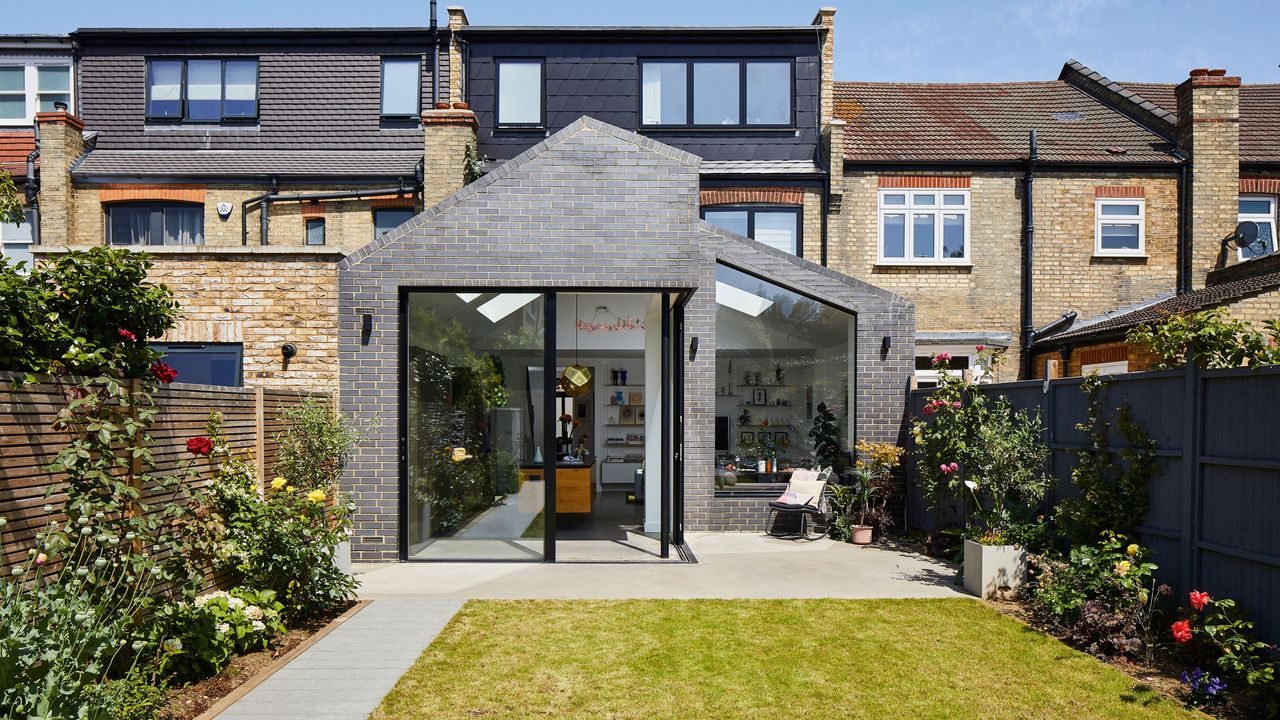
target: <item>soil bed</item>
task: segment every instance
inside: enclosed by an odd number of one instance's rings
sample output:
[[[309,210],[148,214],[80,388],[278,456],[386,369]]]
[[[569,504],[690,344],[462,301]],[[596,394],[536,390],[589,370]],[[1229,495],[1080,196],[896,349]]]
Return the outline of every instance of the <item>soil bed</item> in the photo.
[[[304,622],[277,637],[269,649],[234,657],[228,667],[218,674],[187,686],[171,689],[167,694],[166,704],[157,715],[157,720],[194,720],[218,701],[269,667],[277,659],[286,654],[305,641],[351,607],[353,604],[338,607],[326,614]]]

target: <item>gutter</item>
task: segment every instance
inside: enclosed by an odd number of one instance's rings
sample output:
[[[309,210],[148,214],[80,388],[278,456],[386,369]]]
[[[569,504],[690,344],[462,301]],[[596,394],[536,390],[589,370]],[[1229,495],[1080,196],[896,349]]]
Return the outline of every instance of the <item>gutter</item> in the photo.
[[[420,162],[416,187],[409,187],[402,181],[395,187],[374,188],[354,191],[289,194],[278,194],[278,184],[273,180],[272,192],[246,199],[241,205],[242,231],[242,246],[248,246],[247,215],[249,207],[256,204],[259,208],[260,222],[259,245],[265,246],[269,244],[268,237],[268,211],[271,204],[282,202],[297,202],[327,200],[351,200],[384,195],[397,195],[412,196],[421,189],[421,164]]]

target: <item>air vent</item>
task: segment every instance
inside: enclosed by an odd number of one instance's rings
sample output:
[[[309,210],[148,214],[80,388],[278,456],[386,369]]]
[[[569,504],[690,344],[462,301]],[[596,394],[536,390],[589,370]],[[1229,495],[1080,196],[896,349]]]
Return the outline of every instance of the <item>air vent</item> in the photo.
[[[1058,111],[1050,113],[1055,120],[1062,122],[1078,122],[1083,120],[1083,115],[1077,111]]]

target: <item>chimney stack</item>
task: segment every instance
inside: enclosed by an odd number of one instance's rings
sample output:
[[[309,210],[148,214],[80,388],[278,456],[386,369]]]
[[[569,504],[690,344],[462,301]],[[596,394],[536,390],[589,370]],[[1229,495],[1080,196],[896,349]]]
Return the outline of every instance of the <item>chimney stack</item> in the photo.
[[[1176,88],[1177,110],[1176,138],[1179,150],[1191,163],[1184,220],[1190,254],[1190,288],[1197,289],[1204,287],[1208,273],[1233,261],[1235,250],[1223,247],[1222,240],[1232,233],[1237,223],[1239,190],[1239,103],[1240,77],[1227,75],[1224,69],[1199,68],[1191,71],[1189,77]]]
[[[86,146],[83,134],[84,122],[66,110],[65,106],[52,111],[36,113],[35,119],[40,135],[40,181],[38,199],[41,244],[49,246],[67,246],[76,241],[75,215],[72,205],[74,190],[69,173],[70,168],[84,154]]]

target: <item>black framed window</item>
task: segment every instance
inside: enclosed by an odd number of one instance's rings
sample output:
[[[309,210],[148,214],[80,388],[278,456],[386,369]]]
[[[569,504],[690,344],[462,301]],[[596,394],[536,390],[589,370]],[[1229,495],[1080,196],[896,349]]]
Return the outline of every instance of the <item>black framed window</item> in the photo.
[[[414,213],[413,208],[380,208],[373,211],[375,231],[374,235],[375,239],[403,224],[413,217]]]
[[[794,68],[791,60],[662,60],[641,61],[641,127],[791,127],[794,123]]]
[[[193,122],[217,122],[227,120],[252,120],[258,116],[258,59],[152,59],[147,62],[146,115],[149,120],[183,120]]]
[[[802,243],[802,213],[800,207],[756,206],[751,207],[733,206],[713,206],[702,210],[702,218],[717,226],[792,254],[801,255]]]
[[[415,118],[420,114],[421,73],[420,60],[416,57],[404,57],[400,58],[382,58],[381,116],[388,118]]]
[[[163,360],[177,371],[177,380],[186,383],[233,387],[242,386],[243,347],[238,343],[167,343],[163,344],[152,344],[153,348],[162,354]]]
[[[306,234],[305,239],[306,245],[313,246],[321,246],[325,245],[325,220],[322,218],[309,218],[305,222]]]
[[[544,61],[540,59],[502,59],[496,61],[496,118],[498,127],[511,128],[539,128],[545,126],[544,103]]]
[[[106,207],[108,236],[109,243],[113,245],[203,245],[204,206],[200,204],[167,202],[115,203]]]

